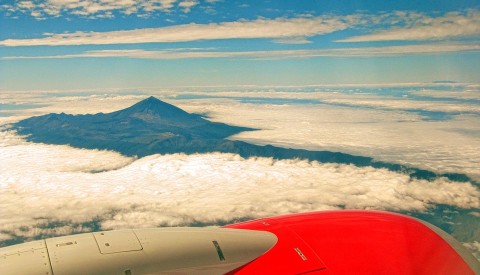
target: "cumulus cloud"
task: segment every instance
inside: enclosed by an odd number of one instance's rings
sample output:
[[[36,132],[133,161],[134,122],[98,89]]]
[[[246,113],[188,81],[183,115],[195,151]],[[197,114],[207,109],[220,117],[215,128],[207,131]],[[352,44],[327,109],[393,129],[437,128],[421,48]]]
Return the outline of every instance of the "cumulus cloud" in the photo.
[[[189,225],[196,223],[214,224],[250,218],[315,210],[353,208],[362,209],[411,210],[423,211],[437,204],[445,204],[467,209],[480,207],[480,190],[469,183],[452,182],[443,178],[430,182],[412,179],[405,175],[382,169],[335,164],[324,164],[299,160],[287,160],[277,161],[267,158],[256,158],[244,159],[237,155],[216,153],[192,155],[175,154],[171,155],[154,155],[136,160],[106,152],[75,149],[65,146],[44,145],[20,142],[0,146],[0,197],[0,232],[3,239],[13,236],[26,238],[43,234],[64,234],[89,230],[88,223],[96,221],[102,229],[138,227]],[[89,167],[104,167],[105,172],[93,173]]]
[[[191,49],[153,50],[134,49],[130,50],[95,50],[77,54],[41,56],[12,56],[0,57],[0,59],[6,60],[23,59],[53,59],[76,58],[107,58],[118,57],[144,59],[159,59],[164,60],[181,59],[204,58],[234,58],[257,59],[275,59],[298,58],[333,57],[361,57],[384,56],[430,54],[464,52],[476,52],[480,51],[480,45],[476,44],[460,43],[445,43],[441,44],[410,45],[400,46],[367,47],[357,48],[345,48],[302,50],[283,50],[261,51],[213,51],[197,49]]]
[[[198,1],[194,0],[184,0],[177,5],[182,8],[184,9],[182,10],[186,13],[190,12],[192,7],[197,5],[199,4]]]
[[[396,12],[393,17],[381,17],[378,23],[387,23],[388,25],[382,30],[375,31],[371,34],[356,36],[337,41],[340,42],[356,42],[408,40],[437,40],[466,37],[476,37],[480,36],[480,11],[475,10],[471,10],[465,13],[451,12],[439,17],[431,17],[420,13],[412,12]]]
[[[155,12],[169,12],[178,6],[185,12],[189,12],[193,6],[198,5],[197,1],[161,0],[123,0],[119,1],[105,0],[35,0],[29,1],[24,0],[17,1],[13,4],[7,4],[3,5],[3,9],[7,10],[11,13],[19,12],[28,14],[37,19],[41,19],[52,16],[56,17],[64,15],[70,15],[81,16],[91,18],[107,18],[114,17],[113,12],[118,12],[127,15],[135,15],[141,17],[149,17]],[[208,2],[211,4],[214,2]]]

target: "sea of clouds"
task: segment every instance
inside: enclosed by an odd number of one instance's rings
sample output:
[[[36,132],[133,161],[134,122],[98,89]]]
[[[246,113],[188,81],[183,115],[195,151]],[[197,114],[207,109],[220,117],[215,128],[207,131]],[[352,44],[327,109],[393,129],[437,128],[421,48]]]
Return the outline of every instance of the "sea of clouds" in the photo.
[[[232,138],[258,144],[272,144],[277,146],[315,150],[328,150],[373,157],[378,160],[403,164],[433,171],[437,173],[463,173],[480,182],[480,116],[480,110],[477,103],[465,102],[454,102],[420,101],[408,99],[401,100],[372,94],[340,94],[336,91],[315,93],[309,92],[282,93],[276,92],[252,92],[247,94],[236,92],[223,92],[218,95],[224,96],[224,100],[200,99],[179,102],[183,107],[191,111],[208,114],[213,120],[231,124],[256,128],[261,130],[240,133]],[[241,96],[260,99],[272,98],[320,100],[318,104],[260,104],[244,103],[233,100]],[[422,111],[441,112],[451,117],[444,120],[429,120],[418,113]],[[471,97],[476,96],[475,100],[480,100],[480,90],[465,92]],[[437,95],[448,99],[449,94],[443,91],[438,91]],[[417,93],[426,93],[424,90]]]
[[[177,154],[167,155],[154,155],[139,159],[125,157],[114,152],[78,149],[59,145],[35,144],[19,141],[0,146],[1,164],[0,182],[1,208],[0,229],[6,238],[19,234],[31,237],[40,233],[36,226],[47,223],[64,222],[79,224],[99,219],[102,229],[134,227],[175,226],[196,223],[212,224],[242,219],[316,210],[349,208],[354,209],[413,210],[423,211],[435,204],[445,204],[463,208],[480,208],[480,190],[469,183],[452,182],[445,179],[438,179],[434,181],[414,180],[405,175],[382,169],[336,164],[324,164],[302,160],[274,160],[267,158],[254,158],[244,159],[237,155],[216,153],[192,155]]]
[[[480,214],[480,189],[472,182],[460,183],[441,178],[431,181],[413,179],[403,174],[382,169],[330,163],[326,164],[301,160],[273,160],[269,158],[242,158],[238,155],[217,153],[190,155],[178,154],[149,156],[144,158],[126,157],[114,152],[73,148],[65,145],[32,144],[8,128],[9,124],[25,117],[53,112],[80,113],[110,112],[127,107],[146,97],[142,94],[112,92],[105,94],[93,92],[74,95],[55,93],[13,93],[1,96],[2,104],[18,106],[0,113],[0,242],[15,239],[26,240],[39,237],[90,231],[97,227],[102,230],[123,228],[192,225],[212,225],[280,214],[330,209],[373,209],[403,211],[426,211],[440,204],[470,210],[472,219],[477,219]],[[298,105],[294,104],[242,103],[227,93],[220,98],[178,99],[179,91],[156,92],[158,96],[188,111],[208,114],[212,120],[262,129],[258,131],[242,133],[232,138],[299,148],[334,150],[427,168],[436,172],[461,172],[478,179],[480,154],[479,117],[474,114],[459,115],[446,121],[430,121],[422,119],[418,114],[396,109],[355,108],[325,104]],[[285,93],[283,97],[309,98],[311,94]],[[465,244],[472,250],[478,250],[478,239]],[[283,96],[277,94],[256,93],[262,97]]]

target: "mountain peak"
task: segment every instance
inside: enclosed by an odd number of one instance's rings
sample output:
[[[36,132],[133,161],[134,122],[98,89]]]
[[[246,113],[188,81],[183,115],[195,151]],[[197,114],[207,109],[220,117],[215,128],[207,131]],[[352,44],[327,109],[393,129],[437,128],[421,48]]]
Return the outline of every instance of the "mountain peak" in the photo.
[[[137,103],[138,105],[138,103],[145,104],[168,104],[163,101],[153,96],[149,96],[148,98],[144,99]]]
[[[183,119],[187,117],[193,118],[197,116],[188,113],[181,109],[163,101],[153,96],[151,96],[125,109],[115,112],[119,116],[134,116],[145,115],[163,118],[172,119],[172,118],[179,119]]]
[[[214,151],[217,145],[225,143],[227,147],[232,146],[230,141],[223,141],[227,137],[245,131],[253,129],[228,125],[209,121],[196,114],[192,114],[154,97],[149,97],[125,109],[105,114],[101,113],[89,115],[50,114],[26,119],[16,123],[14,127],[19,133],[32,136],[30,140],[40,142],[58,144],[69,144],[76,147],[116,150],[126,155],[136,155],[143,156],[156,153],[197,152],[207,152]]]
[[[138,110],[145,110],[149,109],[150,110],[169,109],[173,109],[184,112],[183,110],[165,102],[153,96],[149,96],[151,97],[146,98],[135,104],[130,107],[130,108],[134,108]]]

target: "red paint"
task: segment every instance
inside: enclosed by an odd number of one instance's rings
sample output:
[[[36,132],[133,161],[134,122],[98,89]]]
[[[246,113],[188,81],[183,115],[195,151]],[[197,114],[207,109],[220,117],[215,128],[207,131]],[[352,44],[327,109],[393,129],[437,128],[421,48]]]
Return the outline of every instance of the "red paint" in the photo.
[[[407,216],[385,212],[371,211],[324,211],[311,213],[288,215],[245,222],[226,226],[232,228],[268,231],[277,235],[279,241],[270,251],[248,264],[229,274],[474,274],[467,264],[447,242],[424,224]]]

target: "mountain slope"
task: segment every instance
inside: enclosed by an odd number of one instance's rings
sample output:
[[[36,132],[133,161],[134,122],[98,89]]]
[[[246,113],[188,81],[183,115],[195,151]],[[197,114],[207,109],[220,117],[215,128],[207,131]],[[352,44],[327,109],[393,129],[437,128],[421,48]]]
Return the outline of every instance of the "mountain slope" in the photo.
[[[250,128],[230,126],[225,124],[211,122],[198,115],[188,113],[174,106],[152,97],[150,97],[126,109],[106,114],[100,113],[92,115],[84,115],[52,114],[29,118],[16,123],[14,127],[21,134],[29,135],[29,141],[59,144],[68,144],[75,147],[105,149],[114,150],[126,155],[133,155],[144,156],[156,153],[165,153],[182,152],[186,153],[215,151],[214,147],[218,140],[222,140],[229,136],[243,131],[254,130]]]
[[[198,115],[189,113],[177,107],[162,101],[154,97],[149,97],[125,109],[105,114],[84,115],[52,114],[28,118],[13,125],[17,132],[28,136],[29,141],[56,144],[66,144],[80,148],[113,150],[129,156],[135,155],[141,157],[153,154],[182,153],[188,154],[218,152],[239,154],[243,157],[257,156],[278,159],[288,159],[297,158],[317,161],[368,166],[402,172],[416,178],[431,180],[439,176],[444,176],[452,180],[461,181],[472,181],[468,176],[461,174],[448,174],[438,175],[430,171],[398,164],[376,161],[369,157],[355,156],[338,152],[321,151],[281,148],[269,145],[261,146],[239,141],[225,139],[240,132],[255,130],[250,128],[232,126],[220,123],[211,122]]]

